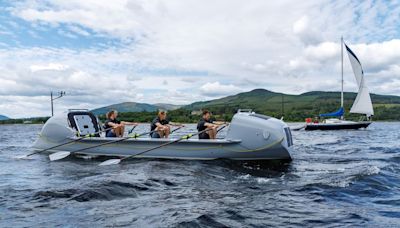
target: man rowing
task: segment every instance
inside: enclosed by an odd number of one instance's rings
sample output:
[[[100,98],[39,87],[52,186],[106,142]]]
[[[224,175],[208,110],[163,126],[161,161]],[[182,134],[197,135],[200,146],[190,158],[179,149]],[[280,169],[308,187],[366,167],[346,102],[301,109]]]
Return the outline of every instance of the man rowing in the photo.
[[[132,122],[120,121],[117,119],[118,115],[118,113],[116,110],[112,110],[106,114],[107,119],[104,125],[104,129],[110,129],[106,131],[106,137],[123,137],[123,136],[125,129],[125,125],[132,125],[137,126],[138,124],[139,123]]]
[[[208,110],[204,110],[202,113],[202,117],[198,123],[197,128],[197,129],[199,132],[209,129],[209,130],[199,134],[199,139],[216,139],[217,131],[218,127],[226,123],[218,121],[213,121],[211,118],[211,114]]]
[[[151,124],[151,130],[150,128],[151,133],[150,134],[151,138],[168,138],[171,131],[171,126],[176,126],[183,127],[183,125],[171,122],[169,120],[167,117],[167,115],[166,111],[159,111],[159,112],[156,118],[155,117]]]

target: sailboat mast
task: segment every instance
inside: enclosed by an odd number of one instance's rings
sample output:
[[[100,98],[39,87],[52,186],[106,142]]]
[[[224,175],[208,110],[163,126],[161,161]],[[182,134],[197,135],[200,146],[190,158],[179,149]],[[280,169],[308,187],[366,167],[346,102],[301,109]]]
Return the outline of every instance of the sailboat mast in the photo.
[[[344,82],[343,75],[343,37],[341,37],[341,106],[343,109],[344,105],[344,101],[343,86]]]

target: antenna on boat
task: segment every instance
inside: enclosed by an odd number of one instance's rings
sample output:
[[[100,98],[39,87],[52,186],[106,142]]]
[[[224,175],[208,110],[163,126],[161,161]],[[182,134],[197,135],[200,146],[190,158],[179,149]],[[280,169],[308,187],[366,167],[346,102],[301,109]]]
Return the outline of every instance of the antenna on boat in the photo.
[[[344,85],[343,70],[343,35],[341,38],[341,108],[344,108],[344,94],[343,89],[344,91],[344,87],[343,83]],[[341,119],[343,119],[343,115],[342,114]]]

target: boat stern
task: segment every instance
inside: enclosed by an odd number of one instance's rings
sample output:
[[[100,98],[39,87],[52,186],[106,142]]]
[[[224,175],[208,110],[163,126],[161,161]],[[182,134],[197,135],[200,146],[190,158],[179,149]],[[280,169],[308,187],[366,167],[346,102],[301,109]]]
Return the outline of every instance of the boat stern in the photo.
[[[249,112],[238,112],[233,118],[227,133],[227,139],[241,139],[242,141],[239,145],[247,152],[246,156],[257,159],[272,160],[278,159],[281,160],[291,160],[292,145],[293,145],[292,135],[290,129],[286,123],[275,118],[248,111]]]

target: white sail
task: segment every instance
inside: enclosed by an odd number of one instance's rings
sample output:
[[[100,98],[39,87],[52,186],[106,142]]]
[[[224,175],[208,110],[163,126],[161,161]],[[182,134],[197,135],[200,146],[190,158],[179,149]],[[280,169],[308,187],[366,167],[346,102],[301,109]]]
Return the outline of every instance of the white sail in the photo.
[[[364,76],[363,74],[363,70],[360,62],[356,56],[349,47],[345,44],[346,49],[348,54],[353,71],[356,78],[357,83],[358,87],[358,93],[356,98],[350,111],[352,113],[367,114],[365,115],[370,116],[374,115],[374,113],[372,103],[369,92],[369,90],[365,84]]]

